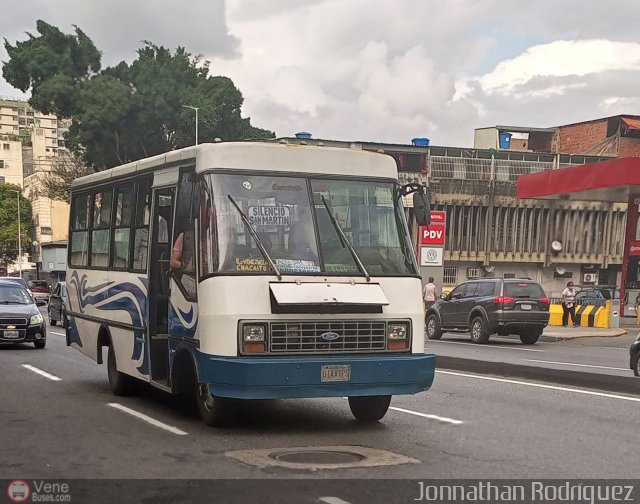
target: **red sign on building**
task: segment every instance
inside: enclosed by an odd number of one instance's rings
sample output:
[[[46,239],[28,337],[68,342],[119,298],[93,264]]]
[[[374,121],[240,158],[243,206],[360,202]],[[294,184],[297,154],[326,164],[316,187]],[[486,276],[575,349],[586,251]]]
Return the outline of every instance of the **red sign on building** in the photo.
[[[421,226],[419,230],[420,242],[421,245],[445,245],[446,219],[446,213],[441,211],[435,211],[431,213],[431,225],[427,226]]]

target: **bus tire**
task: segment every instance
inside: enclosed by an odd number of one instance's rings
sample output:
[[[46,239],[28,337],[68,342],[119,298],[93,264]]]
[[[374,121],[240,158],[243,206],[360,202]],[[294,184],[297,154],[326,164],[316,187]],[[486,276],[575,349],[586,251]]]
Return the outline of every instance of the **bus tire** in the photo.
[[[132,394],[135,384],[133,378],[117,370],[115,354],[112,343],[108,347],[107,367],[109,384],[113,394],[117,396],[126,396]]]
[[[354,417],[361,422],[376,422],[383,418],[387,412],[390,404],[391,399],[391,395],[383,395],[379,396],[354,396],[348,398],[349,406]]]
[[[224,428],[234,426],[237,415],[237,402],[232,399],[214,396],[210,392],[207,384],[198,384],[196,395],[196,402],[200,416],[206,425],[212,427]]]

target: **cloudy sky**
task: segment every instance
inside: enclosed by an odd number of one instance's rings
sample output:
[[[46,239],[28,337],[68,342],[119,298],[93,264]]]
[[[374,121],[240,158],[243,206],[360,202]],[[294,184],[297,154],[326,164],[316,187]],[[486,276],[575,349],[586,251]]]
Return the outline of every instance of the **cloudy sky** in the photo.
[[[35,19],[42,19],[70,33],[74,24],[85,30],[103,53],[103,67],[133,58],[143,39],[172,48],[181,45],[211,61],[212,74],[230,76],[245,98],[243,113],[257,126],[274,130],[278,136],[289,136],[298,131],[309,131],[317,138],[407,143],[415,136],[426,136],[436,145],[472,146],[474,128],[499,124],[546,127],[622,113],[640,114],[640,36],[637,29],[640,7],[638,0],[537,0],[530,2],[485,0],[182,0],[4,0],[0,34],[12,42],[25,39],[25,31],[35,31]],[[23,96],[0,78],[0,96]],[[6,52],[0,48],[0,60],[7,60]]]

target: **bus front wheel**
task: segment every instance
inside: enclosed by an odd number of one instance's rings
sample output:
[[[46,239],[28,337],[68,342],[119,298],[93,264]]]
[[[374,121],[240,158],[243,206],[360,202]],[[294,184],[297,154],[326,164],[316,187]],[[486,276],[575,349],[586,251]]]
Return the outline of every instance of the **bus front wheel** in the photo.
[[[199,384],[196,393],[196,399],[198,410],[202,419],[206,425],[213,427],[229,427],[234,424],[237,416],[237,405],[236,400],[214,396],[210,393],[208,385],[204,384]]]
[[[380,396],[356,396],[348,398],[350,408],[352,413],[357,420],[361,422],[375,422],[384,417],[388,410],[391,399],[391,395],[384,395]]]

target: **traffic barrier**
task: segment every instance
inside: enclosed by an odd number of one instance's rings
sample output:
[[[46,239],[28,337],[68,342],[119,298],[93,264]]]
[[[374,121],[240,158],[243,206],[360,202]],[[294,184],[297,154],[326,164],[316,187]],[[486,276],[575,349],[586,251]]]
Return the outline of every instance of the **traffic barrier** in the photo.
[[[600,302],[596,302],[592,304],[576,305],[576,317],[581,327],[610,328],[611,301],[606,301],[604,305]],[[561,304],[554,303],[550,305],[550,317],[548,326],[562,326],[563,309]]]

